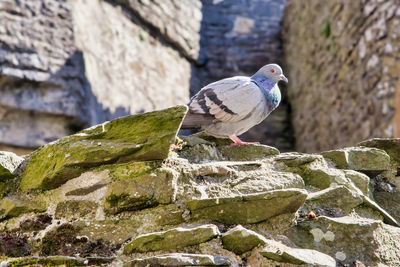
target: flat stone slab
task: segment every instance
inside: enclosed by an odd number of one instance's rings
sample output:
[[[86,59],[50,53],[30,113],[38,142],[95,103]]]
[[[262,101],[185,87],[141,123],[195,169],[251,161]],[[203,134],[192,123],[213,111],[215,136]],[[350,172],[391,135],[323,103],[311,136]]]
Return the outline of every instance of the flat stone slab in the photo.
[[[400,228],[384,224],[382,221],[370,219],[347,216],[335,218],[321,216],[314,219],[301,221],[286,233],[287,237],[296,245],[301,248],[314,249],[333,257],[339,262],[344,265],[351,264],[356,260],[363,262],[367,266],[376,266],[376,262],[383,262],[389,266],[400,266],[400,261],[397,253],[400,249]]]
[[[183,149],[178,152],[180,156],[187,159],[191,162],[198,163],[202,163],[212,161],[249,161],[261,159],[270,156],[277,155],[280,153],[278,149],[270,146],[259,144],[252,144],[236,146],[231,146],[232,141],[228,139],[221,139],[210,136],[203,133],[198,133],[193,135],[180,137],[184,142]]]
[[[353,208],[363,203],[363,199],[361,195],[354,191],[350,191],[347,187],[343,186],[337,186],[335,187],[331,187],[320,191],[314,192],[309,194],[305,202],[305,206],[312,210],[319,207],[324,208],[324,207],[331,208],[340,209],[346,214],[350,213]]]
[[[274,190],[264,193],[252,194],[228,198],[214,198],[193,200],[188,202],[187,205],[191,212],[191,216],[192,220],[205,219],[214,220],[222,223],[231,224],[244,224],[260,222],[277,215],[296,212],[298,208],[302,206],[307,196],[307,192],[302,189],[283,189],[281,190]]]
[[[392,162],[393,160],[398,166],[400,163],[400,138],[372,138],[374,139],[367,140],[359,143],[358,146],[369,147],[377,148],[383,150],[390,156]]]
[[[132,252],[142,252],[164,250],[174,249],[191,245],[199,244],[207,241],[212,239],[220,234],[218,229],[215,225],[210,224],[194,227],[180,227],[169,230],[168,231],[145,234],[138,236],[124,247],[124,254],[128,254]]]
[[[250,145],[232,146],[224,146],[220,147],[221,154],[228,160],[235,161],[246,161],[260,159],[273,155],[277,155],[280,153],[278,149],[270,146],[258,144],[248,144]]]
[[[232,262],[227,258],[219,256],[206,255],[202,254],[173,253],[167,254],[143,258],[139,258],[129,262],[123,265],[125,267],[136,267],[159,266],[232,266]]]
[[[44,146],[33,152],[21,181],[20,188],[24,191],[35,189],[54,189],[68,180],[78,176],[83,172],[93,167],[108,164],[134,161],[161,160],[167,158],[170,146],[174,141],[182,120],[187,110],[187,106],[179,106],[171,108],[137,115],[122,117],[84,130],[74,135],[63,138]]]
[[[24,197],[13,196],[9,196],[4,198],[0,201],[0,221],[6,219],[19,216],[20,215],[24,213],[35,211],[37,212],[41,212],[46,210],[44,203],[40,203],[29,199],[25,199]]]
[[[0,261],[0,266],[86,266],[90,265],[90,266],[109,263],[113,261],[115,258],[94,257],[84,258],[65,256],[53,256],[43,257],[31,256],[33,257],[8,258],[5,260]]]
[[[249,251],[258,246],[266,244],[266,238],[259,234],[251,230],[249,230],[240,225],[239,225],[232,229],[231,229],[222,235],[222,242],[225,249],[232,251],[239,256],[245,252]]]
[[[175,200],[176,180],[174,174],[169,170],[160,168],[151,172],[152,173],[130,177],[129,172],[125,175],[119,175],[119,180],[113,182],[108,186],[105,198],[105,204],[104,208],[107,213],[114,214],[124,211],[133,211],[142,209],[160,204],[167,204],[171,203]]]
[[[295,264],[307,264],[313,266],[324,266],[335,267],[336,263],[335,259],[330,256],[315,250],[307,249],[292,248],[275,241],[271,240],[266,240],[266,247],[259,253],[266,258],[279,262]]]
[[[329,159],[335,163],[338,168],[347,169],[357,170],[362,171],[384,171],[390,169],[390,156],[383,150],[375,148],[363,147],[349,147],[349,148],[327,151],[321,153],[324,157]]]

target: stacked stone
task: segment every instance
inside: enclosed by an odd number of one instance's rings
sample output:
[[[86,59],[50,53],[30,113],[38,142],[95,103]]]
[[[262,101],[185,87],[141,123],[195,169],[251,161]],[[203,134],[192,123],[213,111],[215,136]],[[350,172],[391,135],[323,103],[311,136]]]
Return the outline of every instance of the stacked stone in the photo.
[[[71,134],[88,120],[85,102],[86,90],[82,54],[77,51],[74,44],[73,27],[70,9],[64,1],[16,1],[10,0],[1,2],[0,19],[0,85],[1,89],[0,106],[0,143],[20,147],[36,147],[47,143],[60,137]]]
[[[358,146],[325,152],[321,154],[281,153],[275,148],[263,145],[229,146],[230,141],[199,134],[175,140],[176,134],[187,109],[184,105],[169,109],[116,119],[93,127],[43,146],[24,159],[9,153],[0,154],[0,255],[7,257],[4,263],[15,265],[41,264],[142,266],[240,266],[244,264],[252,266],[299,265],[333,266],[353,264],[371,266],[382,264],[394,266],[400,265],[399,246],[400,235],[398,206],[393,205],[399,198],[397,170],[400,164],[400,142],[396,139],[375,139],[364,142]]]
[[[357,0],[353,1],[333,0],[335,1],[289,1],[283,21],[283,36],[285,60],[290,80],[289,97],[292,107],[292,120],[298,150],[311,152],[332,149],[339,146],[346,146],[371,137],[391,137],[399,135],[399,121],[396,109],[398,98],[395,91],[399,88],[400,61],[398,57],[400,46],[400,5],[398,1]]]

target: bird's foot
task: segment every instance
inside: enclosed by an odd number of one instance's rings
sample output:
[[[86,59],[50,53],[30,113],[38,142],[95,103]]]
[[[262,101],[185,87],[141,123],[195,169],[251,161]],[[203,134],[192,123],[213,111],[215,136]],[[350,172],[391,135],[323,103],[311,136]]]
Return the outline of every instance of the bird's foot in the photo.
[[[245,142],[240,140],[236,135],[231,135],[233,136],[229,136],[229,137],[234,143],[231,144],[231,146],[243,145],[256,144],[260,144],[257,142]]]

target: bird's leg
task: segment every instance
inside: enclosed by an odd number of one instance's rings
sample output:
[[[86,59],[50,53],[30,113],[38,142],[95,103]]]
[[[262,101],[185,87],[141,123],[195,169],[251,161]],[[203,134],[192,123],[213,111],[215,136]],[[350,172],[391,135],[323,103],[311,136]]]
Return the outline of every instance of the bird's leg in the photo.
[[[231,144],[231,146],[240,145],[257,144],[260,144],[257,142],[244,142],[239,139],[236,135],[230,135],[229,137],[234,143]]]

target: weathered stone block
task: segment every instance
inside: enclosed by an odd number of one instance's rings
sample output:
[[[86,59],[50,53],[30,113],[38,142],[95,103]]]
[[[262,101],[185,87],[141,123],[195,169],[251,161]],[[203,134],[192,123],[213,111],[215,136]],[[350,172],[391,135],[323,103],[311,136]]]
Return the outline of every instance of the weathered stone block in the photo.
[[[331,209],[337,209],[341,210],[345,214],[350,213],[353,208],[359,205],[364,202],[361,195],[356,192],[350,190],[344,186],[338,186],[336,187],[331,187],[320,191],[314,192],[309,194],[305,202],[304,206],[312,210],[328,208]]]
[[[275,190],[264,193],[252,194],[228,198],[217,198],[193,200],[187,203],[188,207],[191,211],[192,217],[191,215],[192,220],[205,219],[214,220],[228,224],[244,224],[261,222],[271,217],[287,213],[294,213],[304,202],[307,196],[307,191],[300,189],[283,189],[281,190]]]
[[[142,252],[164,250],[174,249],[197,244],[205,242],[219,235],[219,231],[216,225],[205,225],[194,227],[182,227],[176,228],[163,232],[159,232],[146,234],[138,236],[124,247],[124,253],[128,254],[132,252]]]
[[[324,157],[330,159],[336,164],[338,168],[346,169],[350,169],[362,171],[384,171],[390,169],[390,157],[385,151],[378,149],[374,148],[360,147],[350,147],[350,148],[328,151],[321,153]]]
[[[225,257],[208,255],[200,254],[176,253],[172,253],[170,254],[166,254],[149,257],[143,258],[138,258],[134,260],[123,265],[125,267],[136,267],[159,266],[232,266],[232,261]]]
[[[249,144],[251,145],[239,146],[226,146],[220,147],[220,149],[222,156],[229,160],[236,161],[245,161],[261,159],[265,157],[280,154],[279,150],[273,147],[264,145],[257,145]]]
[[[349,264],[357,259],[367,265],[376,265],[377,262],[383,262],[388,265],[396,265],[400,264],[400,259],[396,255],[400,248],[400,228],[387,225],[378,220],[362,218],[356,218],[348,216],[337,218],[332,218],[321,216],[314,219],[300,222],[285,234],[300,248],[315,249],[337,259],[341,264]]]
[[[0,203],[0,220],[8,219],[9,218],[16,217],[22,214],[34,211],[37,212],[45,211],[46,209],[45,204],[37,201],[33,201],[29,199],[23,197],[13,196],[9,196],[7,197],[2,199]]]
[[[366,175],[362,173],[356,171],[350,170],[344,170],[345,177],[351,180],[358,189],[360,189],[363,194],[367,196],[370,196],[370,192],[369,188],[370,182],[370,178]]]
[[[252,249],[255,247],[260,246],[266,244],[266,238],[259,234],[253,231],[249,230],[239,225],[234,228],[223,234],[221,238],[224,248],[234,252],[239,255]]]
[[[129,211],[141,209],[159,204],[167,204],[171,203],[175,200],[176,188],[176,176],[171,170],[163,169],[159,169],[150,174],[133,177],[129,177],[119,176],[119,180],[112,183],[108,187],[105,199],[105,209],[107,212],[115,214],[124,211]]]
[[[291,248],[280,243],[272,240],[267,240],[267,244],[265,248],[260,252],[261,255],[267,258],[278,262],[302,265],[305,264],[313,266],[326,266],[335,267],[336,263],[335,259],[327,255],[316,250],[306,249]]]

